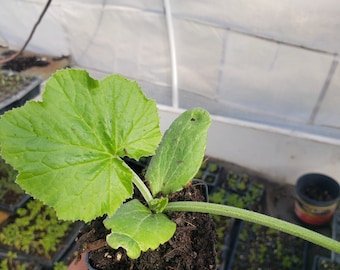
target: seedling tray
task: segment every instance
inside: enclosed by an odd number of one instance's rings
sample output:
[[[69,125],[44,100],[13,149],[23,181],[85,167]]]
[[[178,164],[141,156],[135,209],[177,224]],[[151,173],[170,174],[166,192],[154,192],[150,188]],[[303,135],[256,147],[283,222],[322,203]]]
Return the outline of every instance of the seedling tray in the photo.
[[[52,208],[42,205],[40,201],[30,200],[24,207],[17,209],[16,213],[5,221],[0,227],[0,253],[4,256],[9,252],[13,252],[17,254],[17,259],[25,261],[29,261],[41,265],[45,268],[52,268],[55,262],[62,260],[64,255],[68,252],[83,225],[83,222],[77,222],[73,223],[69,222],[65,223],[58,220],[55,213]]]
[[[237,233],[237,224],[239,221],[233,218],[216,215],[211,215],[214,221],[216,226],[217,237],[215,247],[216,245],[216,254],[217,270],[223,270],[227,262],[227,259],[231,251],[231,247]],[[210,192],[208,196],[210,202],[215,203],[222,204],[226,204],[226,198],[224,195],[225,190],[222,189],[217,192]]]
[[[238,226],[239,220],[232,218],[225,217],[221,216],[213,216],[214,221],[216,225],[217,234],[216,247],[216,252],[217,270],[224,270],[228,262],[228,258],[231,256],[233,244],[235,241],[238,230]]]
[[[53,265],[57,262],[63,260],[68,251],[72,248],[72,244],[73,244],[78,235],[80,230],[84,225],[82,222],[76,222],[72,227],[72,228],[62,243],[59,244],[57,251],[53,255],[51,259],[48,259],[43,257],[25,253],[12,249],[1,247],[0,250],[0,256],[6,256],[9,251],[17,253],[17,259],[26,262],[30,262],[36,265],[39,265],[44,268],[53,269]]]
[[[307,242],[301,239],[278,231],[264,226],[248,222],[241,221],[240,224],[237,239],[234,244],[233,249],[226,268],[227,270],[256,269],[280,269],[299,270],[304,269],[304,265],[307,253]]]
[[[311,270],[340,270],[340,264],[331,260],[332,259],[321,256],[316,256],[314,259],[313,265],[313,269]]]
[[[222,166],[215,162],[208,161],[204,161],[201,166],[195,177],[196,179],[200,179],[204,181],[207,185],[209,189],[209,191],[212,191],[219,183],[222,174],[224,169],[223,166]]]
[[[228,171],[225,179],[221,183],[221,189],[225,190],[226,204],[242,208],[256,211],[260,211],[260,204],[262,199],[264,195],[265,190],[264,185],[249,175],[245,173],[240,173],[232,171]]]
[[[33,98],[39,94],[40,90],[40,85],[42,81],[39,77],[35,76],[27,76],[13,71],[1,70],[0,73],[0,115],[4,113],[4,112],[13,108],[22,106],[26,101]]]
[[[33,263],[30,261],[28,261],[23,258],[16,258],[12,260],[12,263],[14,263],[14,266],[12,264],[9,269],[10,270],[21,269],[24,267],[25,270],[41,270],[42,268],[42,266],[41,265],[37,265]],[[0,252],[0,266],[1,268],[1,264],[8,256],[9,255],[2,252]],[[14,267],[14,269],[12,268]]]
[[[30,195],[24,194],[23,194],[16,203],[12,204],[10,204],[4,203],[0,201],[0,210],[2,210],[11,214],[15,213],[16,209],[22,207],[31,197]]]
[[[338,241],[340,241],[340,211],[336,211],[333,217],[332,226],[332,238]],[[333,252],[331,254],[331,258],[332,260],[340,265],[340,254]]]

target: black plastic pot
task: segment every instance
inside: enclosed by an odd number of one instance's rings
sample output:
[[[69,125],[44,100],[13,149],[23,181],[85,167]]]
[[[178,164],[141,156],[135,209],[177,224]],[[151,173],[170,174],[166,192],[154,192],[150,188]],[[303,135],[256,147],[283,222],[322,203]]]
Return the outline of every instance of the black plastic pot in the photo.
[[[85,258],[85,263],[88,269],[89,270],[98,270],[96,268],[92,267],[92,266],[89,261],[89,254],[87,251]]]
[[[123,159],[124,161],[137,175],[142,176],[147,168],[151,159],[151,155],[150,157],[143,157],[139,160],[138,161],[134,159],[128,157],[124,157]]]
[[[340,192],[340,187],[337,181],[326,175],[314,173],[302,175],[298,180],[296,186],[296,197],[294,210],[297,217],[305,223],[318,226],[323,225],[331,221],[337,206]]]

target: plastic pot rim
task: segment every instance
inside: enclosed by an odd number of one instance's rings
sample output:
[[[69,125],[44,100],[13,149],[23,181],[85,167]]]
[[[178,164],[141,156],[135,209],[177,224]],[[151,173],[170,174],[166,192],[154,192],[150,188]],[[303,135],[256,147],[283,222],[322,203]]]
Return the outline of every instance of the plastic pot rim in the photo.
[[[319,206],[328,206],[332,205],[339,199],[340,191],[340,186],[338,182],[332,178],[326,175],[319,173],[308,173],[299,177],[297,181],[296,188],[297,196],[309,204]],[[332,195],[333,199],[328,201],[320,201],[312,199],[307,196],[306,196],[301,192],[302,188],[312,184],[320,183],[322,182],[323,183],[327,182],[327,185],[331,186],[329,187],[331,188],[326,188],[324,189],[330,191],[331,195]],[[305,180],[309,180],[306,183]]]

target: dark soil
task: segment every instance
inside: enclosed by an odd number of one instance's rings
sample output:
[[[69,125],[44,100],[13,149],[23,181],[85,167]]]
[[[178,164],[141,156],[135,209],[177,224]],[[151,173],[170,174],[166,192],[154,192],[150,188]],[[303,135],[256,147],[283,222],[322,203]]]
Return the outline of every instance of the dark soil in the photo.
[[[167,214],[177,225],[176,231],[173,237],[166,243],[162,245],[154,251],[149,250],[142,253],[138,259],[132,260],[127,257],[125,250],[121,249],[115,250],[106,245],[105,237],[109,232],[104,227],[102,222],[103,218],[95,220],[88,229],[88,231],[81,237],[79,241],[84,243],[85,250],[89,251],[89,260],[92,266],[97,269],[106,270],[112,269],[119,270],[149,270],[153,269],[160,270],[208,270],[215,269],[215,251],[214,247],[216,236],[215,225],[208,214],[180,212],[172,212]],[[199,188],[199,184],[189,186],[182,191],[174,194],[168,199],[171,201],[205,201],[206,199]]]
[[[20,194],[12,190],[8,190],[3,197],[2,199],[1,197],[1,203],[3,203],[9,205],[14,205],[20,201],[20,199],[22,199],[24,195],[24,193]]]
[[[306,187],[302,190],[302,194],[307,197],[316,201],[330,201],[334,200],[334,199],[328,190],[326,190],[323,188],[317,185],[310,185]]]
[[[12,60],[4,64],[2,67],[4,69],[15,71],[19,72],[25,70],[34,66],[43,67],[48,65],[49,63],[44,57],[30,56],[20,56],[19,54],[19,56]],[[10,56],[15,53],[17,52],[10,50],[3,53],[1,54],[6,57]]]

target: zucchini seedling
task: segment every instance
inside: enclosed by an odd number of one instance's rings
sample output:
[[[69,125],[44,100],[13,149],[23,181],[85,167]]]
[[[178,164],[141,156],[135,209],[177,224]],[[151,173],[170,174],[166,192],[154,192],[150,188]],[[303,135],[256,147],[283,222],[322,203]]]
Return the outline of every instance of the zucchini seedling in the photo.
[[[111,75],[100,81],[93,79],[85,70],[67,69],[58,71],[47,82],[42,101],[30,101],[23,106],[7,112],[0,118],[0,144],[3,158],[19,172],[16,181],[25,191],[55,209],[60,219],[90,221],[100,216],[108,215],[103,224],[112,231],[107,237],[108,244],[113,248],[124,247],[130,258],[137,258],[142,251],[156,248],[170,239],[176,230],[176,224],[168,218],[166,212],[173,211],[202,212],[237,218],[267,226],[295,235],[340,253],[340,243],[336,241],[299,226],[258,213],[225,205],[203,202],[186,201],[168,202],[168,195],[180,190],[192,180],[198,171],[204,156],[208,131],[211,121],[209,113],[205,109],[195,108],[184,112],[174,121],[162,137],[160,130],[158,110],[155,101],[148,99],[137,84],[119,75]],[[137,160],[144,156],[154,156],[151,160],[145,176],[146,182],[139,178],[122,160],[126,156]],[[146,206],[136,199],[128,200],[134,195],[134,188],[138,189],[146,201]]]

